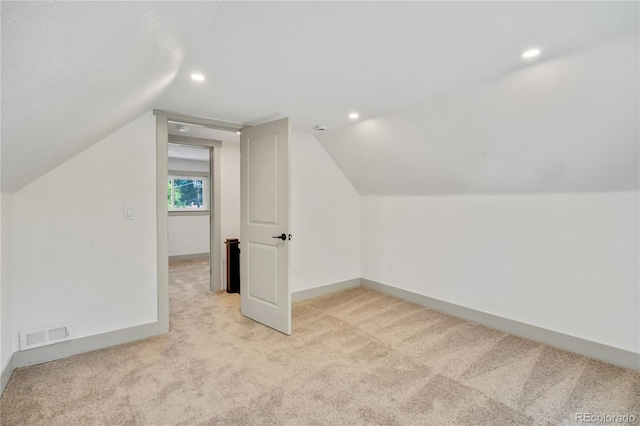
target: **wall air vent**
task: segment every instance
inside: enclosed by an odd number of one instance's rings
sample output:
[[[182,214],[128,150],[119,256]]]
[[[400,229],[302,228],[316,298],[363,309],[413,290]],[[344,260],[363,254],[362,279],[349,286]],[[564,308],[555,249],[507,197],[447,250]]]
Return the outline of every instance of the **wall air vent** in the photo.
[[[71,331],[69,325],[55,325],[22,331],[19,333],[20,337],[20,351],[38,347],[52,344],[68,340],[71,338]]]

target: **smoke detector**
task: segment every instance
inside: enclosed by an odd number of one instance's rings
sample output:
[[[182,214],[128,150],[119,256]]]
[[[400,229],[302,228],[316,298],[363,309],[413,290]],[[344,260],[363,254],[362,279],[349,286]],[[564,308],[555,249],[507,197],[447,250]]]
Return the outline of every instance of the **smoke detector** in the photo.
[[[181,124],[177,126],[177,130],[180,132],[185,133],[189,131],[189,126],[182,124]]]
[[[325,125],[317,125],[315,128],[316,130],[323,131],[327,130],[327,126]]]

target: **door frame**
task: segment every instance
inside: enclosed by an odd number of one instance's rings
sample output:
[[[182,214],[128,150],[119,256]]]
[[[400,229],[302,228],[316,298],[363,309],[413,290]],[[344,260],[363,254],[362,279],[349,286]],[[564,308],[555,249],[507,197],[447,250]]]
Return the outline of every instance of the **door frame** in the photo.
[[[170,139],[177,142],[188,139],[194,142],[199,142],[211,147],[210,163],[213,173],[210,178],[214,183],[210,187],[214,195],[210,201],[210,254],[211,286],[212,290],[217,291],[222,289],[220,218],[220,151],[221,143],[218,141],[180,136],[168,135],[168,121],[175,121],[186,124],[197,125],[219,130],[232,131],[240,131],[247,126],[242,124],[198,117],[154,109],[153,113],[156,117],[156,183],[157,191],[156,195],[157,249],[157,300],[158,334],[163,334],[169,332],[168,251],[168,217],[166,199],[166,184],[168,177],[168,146]]]
[[[221,271],[220,248],[221,244],[220,237],[221,222],[220,213],[220,158],[219,151],[223,142],[216,140],[176,135],[169,134],[168,137],[168,143],[200,147],[208,149],[209,159],[209,171],[208,169],[209,182],[206,195],[209,202],[209,238],[210,288],[211,291],[218,291],[222,290],[221,277]]]

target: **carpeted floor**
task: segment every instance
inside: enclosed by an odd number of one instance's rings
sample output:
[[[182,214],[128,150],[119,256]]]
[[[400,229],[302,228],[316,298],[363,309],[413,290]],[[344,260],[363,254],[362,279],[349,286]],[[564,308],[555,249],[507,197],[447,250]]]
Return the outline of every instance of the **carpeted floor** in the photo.
[[[293,305],[293,334],[288,337],[241,316],[238,295],[208,293],[206,261],[186,261],[171,265],[171,332],[167,335],[84,354],[15,371],[0,401],[0,424],[5,425],[134,425],[285,424],[294,425],[401,424],[472,424],[495,425],[528,424],[576,424],[575,413],[612,414],[633,414],[640,419],[640,374],[520,338],[430,310],[361,287]]]

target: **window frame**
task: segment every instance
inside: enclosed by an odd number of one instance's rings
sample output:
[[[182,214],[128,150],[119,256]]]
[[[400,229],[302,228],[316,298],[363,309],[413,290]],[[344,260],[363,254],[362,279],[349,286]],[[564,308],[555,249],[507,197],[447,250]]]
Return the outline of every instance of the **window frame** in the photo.
[[[192,171],[174,170],[169,170],[167,178],[171,183],[171,207],[167,206],[168,212],[172,214],[209,214],[210,210],[209,189],[210,180],[209,173]],[[203,180],[202,192],[203,206],[202,208],[175,207],[173,198],[175,188],[173,183],[175,179],[192,180]]]

